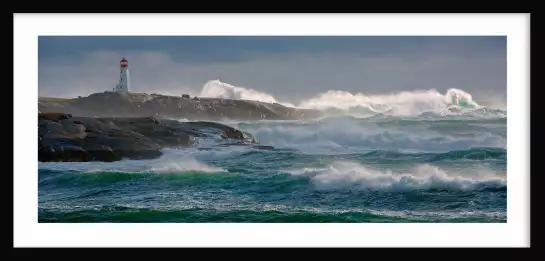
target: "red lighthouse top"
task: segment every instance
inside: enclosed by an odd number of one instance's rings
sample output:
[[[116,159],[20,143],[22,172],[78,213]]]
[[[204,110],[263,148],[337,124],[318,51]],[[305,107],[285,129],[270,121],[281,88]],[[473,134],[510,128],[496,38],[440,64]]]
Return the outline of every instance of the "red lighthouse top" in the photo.
[[[120,60],[120,66],[123,67],[127,67],[128,66],[128,62],[125,58],[122,58],[121,62]]]

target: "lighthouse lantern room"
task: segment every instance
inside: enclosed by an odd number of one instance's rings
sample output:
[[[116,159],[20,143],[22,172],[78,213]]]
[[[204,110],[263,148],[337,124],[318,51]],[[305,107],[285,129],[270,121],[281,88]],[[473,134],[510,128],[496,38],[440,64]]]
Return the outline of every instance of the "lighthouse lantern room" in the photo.
[[[130,83],[128,67],[128,62],[124,57],[120,62],[120,79],[118,84],[116,85],[115,92],[129,92],[130,90]]]

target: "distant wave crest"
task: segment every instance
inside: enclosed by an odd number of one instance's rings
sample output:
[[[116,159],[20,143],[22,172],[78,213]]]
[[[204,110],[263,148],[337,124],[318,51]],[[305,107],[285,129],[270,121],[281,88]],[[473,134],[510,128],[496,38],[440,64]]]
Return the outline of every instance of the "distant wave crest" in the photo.
[[[207,82],[203,87],[199,96],[202,97],[208,97],[217,98],[232,99],[253,100],[271,103],[277,102],[275,98],[271,95],[267,93],[251,89],[246,88],[238,87],[222,82],[218,80],[213,80]]]
[[[293,104],[285,101],[280,101],[272,95],[268,93],[249,88],[239,87],[216,80],[206,82],[200,93],[200,97],[208,97],[232,99],[254,100],[271,103],[277,103],[301,109],[311,109],[320,110],[325,112],[338,113],[363,114],[368,113],[393,115],[398,116],[418,116],[427,113],[434,113],[444,115],[449,115],[472,110],[485,108],[483,106],[474,101],[472,95],[464,90],[453,88],[449,89],[443,94],[434,89],[426,90],[417,90],[375,95],[369,95],[362,93],[351,93],[346,91],[336,90],[332,90],[318,94],[311,98],[307,99],[301,100]]]
[[[361,119],[348,116],[331,117],[314,121],[277,123],[278,122],[239,123],[236,128],[252,133],[262,144],[274,146],[278,148],[287,148],[296,149],[309,154],[359,153],[371,150],[409,150],[415,152],[445,152],[459,150],[467,150],[472,148],[485,147],[505,149],[507,141],[505,131],[498,129],[493,132],[487,129],[483,130],[482,126],[462,121],[434,121],[433,123],[423,120],[385,119]]]

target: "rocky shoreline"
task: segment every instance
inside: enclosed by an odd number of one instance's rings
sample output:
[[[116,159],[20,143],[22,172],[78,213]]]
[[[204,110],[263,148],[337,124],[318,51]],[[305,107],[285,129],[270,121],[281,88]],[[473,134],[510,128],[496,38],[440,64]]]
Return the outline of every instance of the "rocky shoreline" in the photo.
[[[258,141],[250,134],[236,129],[230,126],[214,122],[202,121],[180,122],[176,120],[160,119],[153,117],[96,117],[74,116],[70,114],[59,112],[38,112],[38,161],[43,162],[78,162],[97,161],[110,162],[125,159],[150,159],[160,157],[164,148],[185,148],[195,146],[199,138],[218,139],[238,145],[248,146],[258,149],[272,149],[267,146],[260,146]]]
[[[320,117],[320,112],[313,110],[305,110],[283,106],[277,103],[269,103],[256,101],[213,98],[191,97],[187,95],[177,96],[171,96],[155,94],[105,92],[101,93],[95,93],[88,96],[70,99],[64,98],[53,98],[39,97],[38,102],[38,109],[42,112],[55,112],[64,113],[86,117],[152,117],[164,119],[179,119],[217,121],[224,120],[293,120],[310,119]]]

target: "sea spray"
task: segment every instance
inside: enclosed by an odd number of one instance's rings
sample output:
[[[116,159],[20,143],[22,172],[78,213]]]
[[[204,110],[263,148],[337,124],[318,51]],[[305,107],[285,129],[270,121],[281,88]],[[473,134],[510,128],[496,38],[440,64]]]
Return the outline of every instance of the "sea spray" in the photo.
[[[353,93],[345,91],[333,90],[318,94],[311,98],[292,103],[278,100],[272,95],[264,92],[249,88],[239,87],[217,80],[213,80],[208,82],[202,87],[200,96],[205,97],[232,99],[254,100],[271,103],[277,103],[292,107],[303,109],[313,109],[325,111],[331,110],[336,111],[341,111],[346,113],[353,112],[356,114],[363,111],[369,114],[374,114],[379,113],[398,116],[416,116],[420,114],[428,112],[447,113],[454,108],[469,110],[484,107],[473,100],[472,95],[463,90],[455,88],[448,89],[444,95],[434,89],[406,91],[376,95],[367,95],[363,92]]]
[[[309,177],[315,186],[320,190],[353,188],[358,189],[373,189],[395,191],[407,191],[437,189],[464,190],[473,190],[488,187],[500,188],[506,186],[506,182],[505,177],[499,177],[489,170],[467,174],[446,171],[436,166],[428,164],[417,165],[411,168],[406,172],[395,172],[388,170],[383,171],[366,166],[357,162],[347,161],[336,161],[323,168],[308,168],[285,171],[293,175]]]
[[[461,122],[453,124],[447,121],[443,122],[439,121],[434,122],[415,120],[402,120],[394,118],[390,120],[362,119],[349,116],[326,118],[319,121],[308,121],[295,123],[277,124],[268,123],[256,124],[249,124],[241,123],[235,126],[240,129],[251,133],[260,140],[261,144],[284,148],[296,149],[309,154],[331,154],[362,153],[374,150],[393,150],[417,152],[444,152],[468,149],[475,147],[493,147],[506,148],[506,138],[504,129],[492,129],[484,131],[479,125]]]
[[[229,125],[253,135],[264,145],[273,147],[265,150],[248,146],[227,145],[216,139],[204,137],[192,148],[163,150],[164,156],[154,160],[125,160],[117,162],[38,163],[38,222],[278,222],[285,223],[360,222],[507,222],[507,151],[506,110],[492,109],[474,101],[471,95],[461,90],[451,89],[444,94],[431,90],[378,95],[332,91],[295,103],[298,107],[315,108],[334,115],[303,121],[229,121]],[[210,96],[238,99],[260,99],[264,101],[283,103],[267,93],[224,84],[218,81],[212,83],[201,93]]]

